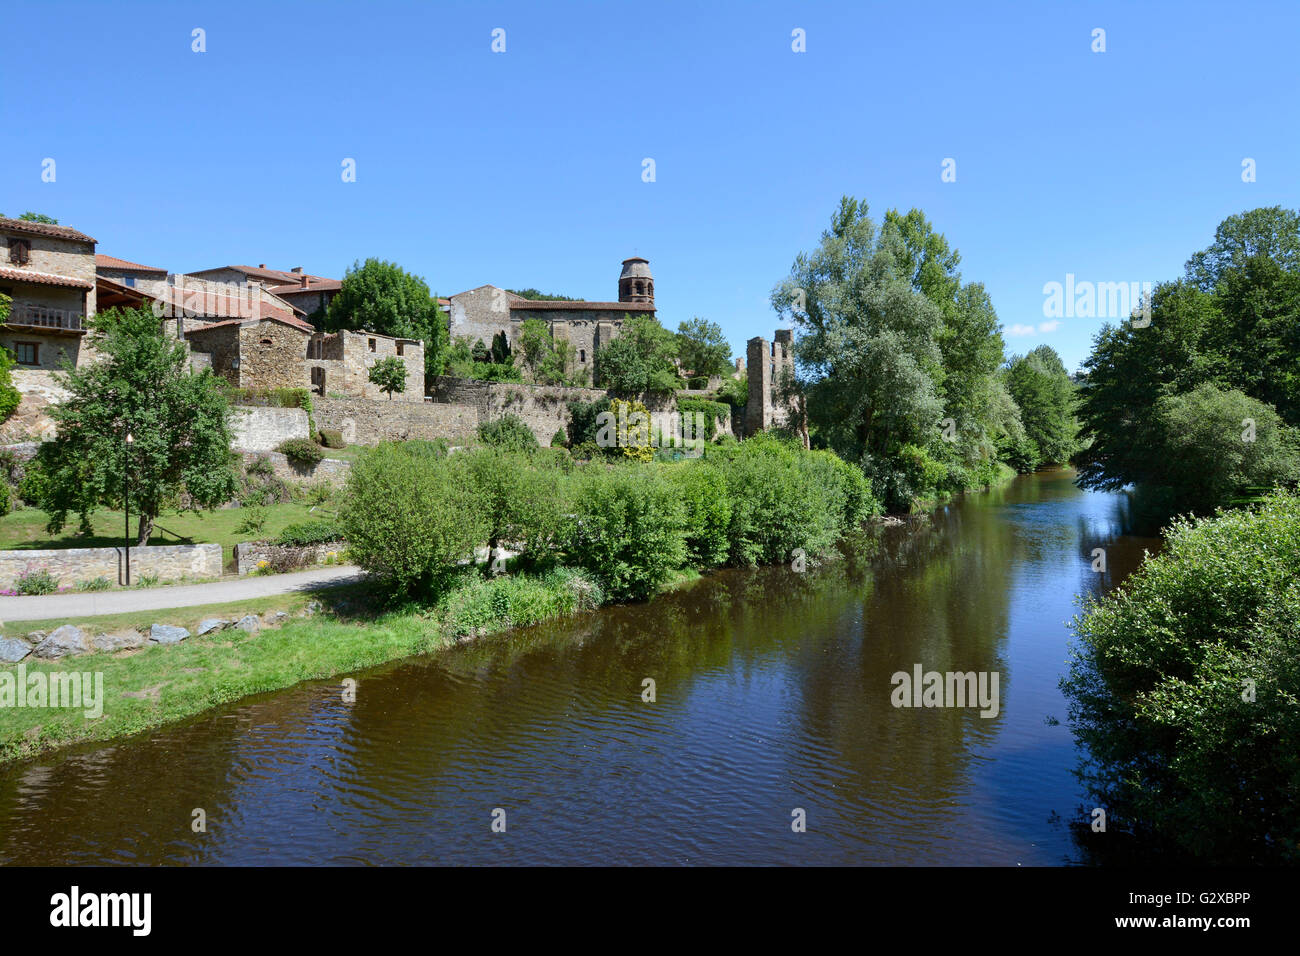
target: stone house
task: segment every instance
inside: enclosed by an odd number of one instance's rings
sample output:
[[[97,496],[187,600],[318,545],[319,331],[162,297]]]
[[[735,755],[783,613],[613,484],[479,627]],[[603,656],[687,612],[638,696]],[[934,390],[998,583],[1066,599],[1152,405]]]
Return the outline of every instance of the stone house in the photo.
[[[186,329],[184,336],[196,365],[206,364],[236,387],[261,389],[308,388],[322,396],[329,394],[371,399],[387,399],[386,395],[368,380],[370,369],[379,361],[392,355],[401,359],[406,367],[406,391],[392,395],[392,401],[423,402],[424,393],[424,350],[421,341],[395,338],[364,332],[319,333],[303,320],[281,315],[266,315],[258,317],[237,318]]]
[[[306,274],[301,266],[286,271],[267,268],[264,263],[256,267],[241,265],[232,265],[197,271],[188,274],[193,277],[230,285],[257,286],[289,305],[295,313],[304,318],[317,314],[322,314],[341,287],[341,280]]]
[[[618,335],[625,318],[634,315],[655,316],[654,283],[646,259],[634,257],[623,261],[619,279],[617,301],[564,301],[530,300],[493,285],[486,285],[449,297],[450,333],[453,339],[463,337],[489,345],[497,334],[504,333],[513,351],[518,352],[521,324],[530,318],[546,322],[555,340],[570,343],[573,355],[569,371],[576,372],[584,369],[594,374],[595,357],[600,348]]]
[[[0,330],[0,343],[12,353],[19,366],[31,369],[57,369],[64,358],[79,366],[92,358],[83,343],[86,317],[96,312],[95,239],[69,227],[0,217],[0,291],[12,300],[9,315]]]

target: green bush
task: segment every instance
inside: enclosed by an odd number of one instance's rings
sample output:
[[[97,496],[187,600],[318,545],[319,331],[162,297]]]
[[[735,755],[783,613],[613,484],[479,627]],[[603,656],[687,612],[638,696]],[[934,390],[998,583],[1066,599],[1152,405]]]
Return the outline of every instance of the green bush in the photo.
[[[58,587],[57,581],[46,568],[35,570],[25,570],[17,576],[16,589],[19,595],[45,595],[57,593]]]
[[[344,535],[338,523],[330,520],[317,520],[319,521],[295,523],[286,526],[276,538],[276,544],[299,547],[329,543],[343,539]]]
[[[110,590],[114,584],[106,577],[100,576],[95,578],[81,581],[75,585],[75,590],[82,592],[98,592]]]
[[[568,403],[569,418],[568,431],[569,444],[571,448],[590,443],[595,446],[598,429],[597,419],[600,414],[611,410],[612,400],[607,397],[593,402],[573,401]]]
[[[24,503],[35,504],[45,499],[48,488],[48,479],[40,463],[39,458],[35,458],[27,463],[23,476],[18,485],[18,496]]]
[[[604,600],[603,589],[591,576],[575,569],[560,568],[541,576],[521,575],[486,578],[476,575],[463,577],[440,600],[438,608],[439,616],[447,632],[458,637],[475,636],[504,627],[530,625],[598,607]]]
[[[1105,598],[1089,600],[1073,623],[1079,641],[1063,686],[1071,700],[1071,716],[1086,759],[1080,774],[1100,807],[1143,845],[1206,865],[1300,862],[1300,706],[1300,496],[1276,492],[1257,510],[1222,512],[1210,519],[1174,521],[1163,549]]]
[[[0,516],[8,515],[12,509],[12,492],[10,486],[6,483],[0,482]]]
[[[319,463],[324,458],[324,454],[319,446],[309,439],[301,438],[284,440],[276,450],[285,455],[293,464],[304,467],[313,466]]]
[[[565,447],[567,444],[567,437],[564,430],[560,429],[555,432],[550,443],[551,447]]]
[[[237,535],[259,535],[264,529],[268,516],[264,507],[254,505],[244,508],[244,513],[235,529]]]
[[[327,448],[340,449],[346,447],[341,431],[330,429],[322,429],[318,432],[319,444]]]
[[[563,473],[521,452],[488,446],[467,451],[457,456],[466,468],[486,525],[485,539],[490,549],[503,545],[521,549],[532,559],[539,559],[548,554],[560,539],[567,521],[565,515]]]
[[[7,348],[0,347],[0,422],[6,421],[16,410],[21,402],[21,394],[13,384],[11,371],[16,363],[14,357]]]
[[[509,450],[526,450],[538,448],[539,444],[531,429],[516,415],[507,414],[498,419],[480,424],[477,430],[478,439],[488,445]]]
[[[683,421],[687,421],[688,416],[698,413],[703,418],[704,434],[693,433],[693,437],[700,437],[712,441],[718,432],[718,424],[729,416],[731,409],[727,404],[700,398],[678,398],[677,407]],[[684,425],[683,432],[687,431]]]
[[[683,508],[683,536],[689,562],[694,568],[705,569],[720,566],[726,562],[729,550],[728,530],[731,524],[732,504],[723,472],[711,464],[704,462],[688,462],[666,468],[666,474],[675,487]]]
[[[577,564],[598,578],[613,601],[647,599],[687,558],[683,536],[684,510],[675,488],[655,474],[636,465],[609,469],[584,469],[574,496],[575,523],[571,527],[567,549]]]
[[[414,452],[403,443],[385,442],[360,457],[351,468],[339,520],[351,559],[391,590],[413,593],[425,588],[444,588],[456,562],[471,558],[476,547],[486,540],[488,529],[481,500],[463,455],[434,458],[426,452]]]

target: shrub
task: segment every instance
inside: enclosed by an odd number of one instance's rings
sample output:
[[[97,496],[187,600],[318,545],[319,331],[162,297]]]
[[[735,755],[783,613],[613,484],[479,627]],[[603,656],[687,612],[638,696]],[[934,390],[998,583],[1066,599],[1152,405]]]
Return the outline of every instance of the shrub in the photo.
[[[245,474],[249,476],[257,476],[268,477],[274,475],[274,467],[270,459],[263,455],[256,457],[249,461],[245,468]]]
[[[551,447],[565,447],[567,444],[567,437],[563,429],[555,431],[550,443]]]
[[[726,561],[729,549],[728,531],[731,520],[732,507],[725,478],[721,470],[707,462],[692,462],[666,469],[666,474],[675,486],[684,511],[683,537],[689,561],[693,567],[704,569],[720,566]]]
[[[95,578],[81,581],[75,585],[75,590],[82,592],[98,592],[108,590],[112,588],[113,584],[107,577],[100,576]]]
[[[8,515],[12,509],[12,494],[10,486],[6,483],[0,481],[0,516]]]
[[[287,546],[302,547],[327,543],[344,539],[344,533],[337,522],[326,520],[296,523],[286,526],[276,538],[276,544]]]
[[[283,454],[295,465],[305,467],[317,465],[324,457],[321,448],[309,439],[301,438],[296,438],[282,441],[276,450]]]
[[[27,465],[23,476],[18,485],[18,496],[24,503],[35,504],[45,499],[48,489],[48,479],[40,463],[40,459],[36,458],[30,461]]]
[[[13,384],[11,371],[16,362],[13,356],[7,348],[0,347],[0,422],[6,421],[16,410],[21,402],[21,394]],[[6,300],[8,296],[0,296]]]
[[[1300,861],[1300,802],[1296,788],[1300,764],[1295,744],[1300,735],[1300,501],[1295,494],[1275,493],[1256,511],[1238,510],[1199,520],[1178,519],[1170,527],[1163,552],[1149,559],[1113,593],[1087,602],[1072,624],[1079,640],[1063,688],[1071,699],[1071,716],[1086,756],[1080,774],[1095,798],[1144,842],[1200,863],[1232,865]]]
[[[677,407],[684,423],[688,420],[688,416],[698,414],[704,426],[704,433],[693,432],[693,436],[712,441],[718,432],[718,424],[729,416],[731,410],[728,404],[698,398],[678,398]],[[683,424],[683,432],[686,433],[686,426]]]
[[[603,589],[591,576],[572,568],[560,568],[541,576],[518,575],[489,578],[466,576],[444,595],[439,604],[439,615],[447,631],[456,636],[477,635],[503,627],[531,625],[597,607],[604,601]]]
[[[505,544],[521,547],[533,560],[544,556],[560,539],[566,522],[561,472],[523,454],[489,446],[466,452],[460,456],[474,485],[476,499],[482,508],[488,546],[492,548]]]
[[[16,588],[18,595],[45,595],[55,593],[58,589],[57,581],[46,568],[35,570],[25,570],[18,575]]]
[[[568,551],[580,566],[596,576],[613,600],[634,600],[649,597],[686,558],[683,535],[684,509],[674,488],[654,474],[635,468],[617,468],[610,470],[585,470],[575,494],[576,523],[571,528]]]
[[[478,493],[463,455],[436,458],[406,449],[405,444],[384,442],[356,460],[350,472],[339,518],[351,559],[391,589],[413,593],[420,589],[444,587],[454,563],[471,557],[476,546],[486,539],[487,527]]]
[[[346,447],[341,430],[321,429],[318,433],[319,444],[327,448],[340,449]]]
[[[264,528],[267,520],[267,513],[264,507],[258,506],[252,506],[244,509],[244,513],[235,530],[238,535],[260,535]]]
[[[539,444],[531,429],[516,415],[507,414],[493,421],[483,423],[478,426],[477,434],[480,440],[488,445],[499,448],[519,451],[537,448]]]
[[[573,401],[568,403],[569,418],[568,431],[569,444],[571,448],[586,443],[596,444],[598,429],[597,421],[600,413],[610,411],[611,401],[608,397],[593,402]]]

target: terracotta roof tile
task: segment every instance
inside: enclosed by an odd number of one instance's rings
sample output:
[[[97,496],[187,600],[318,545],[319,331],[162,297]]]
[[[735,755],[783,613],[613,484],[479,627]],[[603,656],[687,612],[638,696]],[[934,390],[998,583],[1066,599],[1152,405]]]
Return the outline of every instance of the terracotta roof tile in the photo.
[[[0,217],[0,230],[9,231],[41,236],[85,242],[95,244],[96,240],[70,227],[58,225],[54,225],[4,217]]]
[[[134,271],[166,274],[166,269],[151,267],[110,256],[96,253],[95,258],[96,268],[104,268],[125,271]]]
[[[0,267],[0,278],[36,284],[54,286],[83,289],[89,289],[95,287],[92,282],[72,277],[23,269],[15,269]]]
[[[633,313],[656,312],[656,307],[651,304],[624,302],[561,301],[549,300],[521,300],[508,302],[508,307],[511,311],[518,310],[542,310],[549,311],[582,310],[619,311]]]

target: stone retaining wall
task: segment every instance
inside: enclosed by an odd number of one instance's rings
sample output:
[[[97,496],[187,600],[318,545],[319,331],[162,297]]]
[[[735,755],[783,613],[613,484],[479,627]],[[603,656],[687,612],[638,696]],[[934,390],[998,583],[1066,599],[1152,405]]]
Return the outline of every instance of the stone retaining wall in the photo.
[[[231,423],[233,433],[232,448],[243,451],[270,451],[287,439],[314,437],[309,435],[309,419],[305,409],[240,405],[234,407]]]
[[[246,465],[256,459],[265,459],[271,463],[274,474],[283,480],[299,483],[312,483],[318,481],[326,481],[340,485],[345,482],[351,468],[351,462],[343,459],[324,458],[314,465],[301,466],[293,462],[281,452],[246,452],[243,456]]]
[[[0,589],[15,589],[20,574],[46,570],[55,578],[60,586],[71,587],[78,583],[104,577],[114,584],[124,584],[123,548],[84,548],[73,549],[0,551]],[[206,544],[133,547],[129,550],[132,583],[138,582],[142,575],[153,574],[161,581],[175,581],[183,578],[196,579],[220,577],[222,572],[222,547],[214,542]]]
[[[258,571],[259,562],[266,561],[273,570],[279,562],[283,570],[323,563],[329,554],[342,555],[346,544],[342,540],[318,545],[300,546],[279,545],[266,541],[240,542],[234,546],[234,556],[238,574],[244,576]]]

